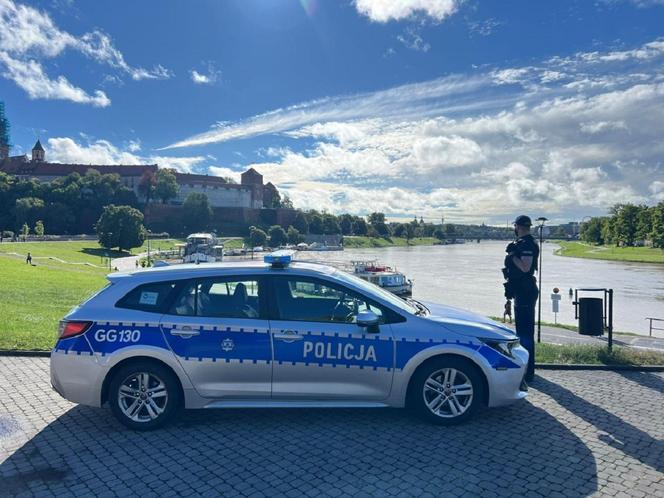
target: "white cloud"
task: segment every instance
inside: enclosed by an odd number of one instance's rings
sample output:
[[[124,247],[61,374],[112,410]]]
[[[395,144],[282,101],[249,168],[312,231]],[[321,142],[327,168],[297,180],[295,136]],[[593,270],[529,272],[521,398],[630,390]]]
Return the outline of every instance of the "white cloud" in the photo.
[[[193,172],[195,167],[202,165],[207,159],[203,156],[183,157],[152,155],[136,155],[138,141],[131,141],[125,149],[120,148],[105,140],[91,140],[86,144],[80,143],[69,137],[56,137],[48,139],[46,146],[46,157],[48,161],[59,163],[92,164],[104,165],[115,164],[125,165],[156,164],[163,168],[172,168],[182,172]]]
[[[41,60],[57,58],[66,50],[73,50],[97,62],[118,70],[135,80],[150,79],[165,79],[171,76],[171,72],[159,65],[152,69],[131,66],[125,61],[122,53],[115,48],[109,36],[97,30],[82,35],[77,37],[58,28],[46,12],[8,0],[0,0],[0,68],[4,69],[3,76],[13,81],[27,92],[30,98],[58,99],[104,107],[110,105],[110,100],[102,90],[87,92],[71,83],[62,75],[51,77],[46,75]]]
[[[61,99],[84,104],[91,104],[97,107],[106,107],[112,102],[102,90],[96,90],[92,96],[82,89],[73,85],[62,75],[53,80],[45,74],[42,65],[35,60],[21,61],[10,57],[4,52],[0,51],[0,65],[5,67],[5,76],[13,81],[26,92],[31,99]]]
[[[400,20],[411,18],[417,14],[421,14],[439,22],[456,12],[460,2],[456,0],[355,0],[355,6],[358,12],[373,21],[383,23],[394,20]]]
[[[192,80],[195,84],[201,84],[210,85],[216,83],[221,73],[210,61],[206,65],[206,69],[199,72],[198,70],[193,69],[189,72]]]
[[[664,201],[664,181],[657,180],[652,182],[648,189],[656,201],[660,202]]]
[[[556,220],[577,219],[587,214],[601,214],[616,202],[656,202],[663,194],[657,181],[664,176],[664,142],[660,139],[664,130],[664,80],[656,76],[663,71],[661,58],[637,58],[624,62],[588,62],[582,53],[574,55],[574,62],[558,59],[520,68],[490,69],[470,75],[459,75],[362,94],[327,98],[265,113],[236,123],[223,123],[210,131],[174,145],[185,146],[234,140],[260,135],[279,134],[288,136],[288,146],[268,147],[251,166],[288,193],[298,206],[341,212],[365,213],[380,209],[393,216],[413,215],[454,220],[500,222],[521,211],[543,213]]]
[[[415,51],[428,52],[431,48],[430,44],[424,41],[419,32],[419,30],[411,26],[405,29],[403,34],[397,36],[397,40],[405,46],[405,47]]]
[[[230,178],[234,180],[239,183],[240,181],[240,172],[231,169],[226,167],[215,166],[211,166],[207,169],[211,175],[216,176],[227,178]]]

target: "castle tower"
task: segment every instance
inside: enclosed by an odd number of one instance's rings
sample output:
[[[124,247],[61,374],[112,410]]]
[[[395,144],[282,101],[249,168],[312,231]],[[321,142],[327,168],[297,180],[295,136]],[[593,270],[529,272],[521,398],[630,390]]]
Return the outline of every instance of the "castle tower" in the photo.
[[[32,150],[32,161],[35,162],[44,162],[45,158],[45,152],[39,140],[38,139],[35,145]]]

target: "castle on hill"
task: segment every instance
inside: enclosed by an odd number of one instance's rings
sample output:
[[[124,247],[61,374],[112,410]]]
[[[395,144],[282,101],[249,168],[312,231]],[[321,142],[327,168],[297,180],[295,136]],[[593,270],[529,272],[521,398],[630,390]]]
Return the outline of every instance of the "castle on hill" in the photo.
[[[179,188],[178,197],[169,202],[175,205],[182,204],[188,195],[195,192],[206,194],[212,207],[217,208],[234,208],[257,209],[273,207],[275,198],[278,198],[278,189],[270,182],[264,184],[262,174],[251,168],[241,174],[241,181],[238,185],[220,177],[196,174],[174,172]],[[48,182],[76,173],[83,175],[89,170],[95,170],[102,174],[117,174],[124,185],[133,190],[140,200],[139,185],[142,176],[151,173],[155,174],[159,168],[158,164],[142,165],[103,165],[51,163],[46,160],[46,152],[38,139],[31,151],[31,158],[26,155],[10,156],[8,145],[0,145],[0,171],[24,179],[35,179],[41,182]]]

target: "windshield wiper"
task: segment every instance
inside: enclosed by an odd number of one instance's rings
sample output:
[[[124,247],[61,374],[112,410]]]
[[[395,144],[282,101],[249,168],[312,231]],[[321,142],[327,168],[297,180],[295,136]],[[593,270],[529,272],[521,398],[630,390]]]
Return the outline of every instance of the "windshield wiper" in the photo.
[[[430,310],[428,308],[418,301],[414,299],[410,298],[406,298],[406,301],[417,308],[415,315],[421,316],[425,316],[428,314],[430,314]]]

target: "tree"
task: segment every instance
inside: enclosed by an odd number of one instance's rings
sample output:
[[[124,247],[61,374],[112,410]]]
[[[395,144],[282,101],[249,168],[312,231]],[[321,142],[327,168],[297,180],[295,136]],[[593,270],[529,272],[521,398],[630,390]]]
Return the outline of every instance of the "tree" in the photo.
[[[366,221],[362,218],[358,218],[353,222],[352,227],[352,233],[357,236],[362,236],[367,235],[367,225]]]
[[[307,219],[305,215],[302,211],[298,211],[293,221],[293,227],[298,230],[301,234],[305,234],[309,233],[309,225]]]
[[[436,228],[433,233],[433,236],[437,239],[442,242],[446,239],[445,233],[441,225]]]
[[[652,226],[650,234],[650,238],[652,241],[654,247],[660,248],[664,249],[664,201],[663,201],[653,208],[652,219]]]
[[[602,234],[602,229],[604,221],[604,218],[598,217],[592,217],[581,225],[579,236],[586,243],[600,245],[604,243],[604,240]]]
[[[252,226],[249,230],[249,238],[248,238],[250,246],[253,247],[265,246],[267,241],[267,235],[264,231],[259,228]]]
[[[387,237],[391,234],[389,228],[386,223],[384,213],[380,212],[373,212],[368,216],[368,220],[369,224],[373,227],[376,233],[383,237]]]
[[[650,238],[650,234],[652,230],[653,219],[655,208],[650,208],[644,204],[637,207],[639,210],[636,216],[636,226],[635,235],[636,241],[643,242]]]
[[[303,242],[304,238],[300,233],[294,226],[290,225],[288,228],[287,233],[288,243],[291,244],[295,245],[300,243]]]
[[[396,237],[402,238],[405,236],[406,230],[406,224],[402,223],[397,223],[394,227],[392,231],[393,235]]]
[[[279,208],[280,207],[286,209],[292,209],[294,208],[293,203],[289,196],[285,193],[281,199]]]
[[[281,226],[277,225],[273,225],[269,230],[270,246],[275,248],[284,245],[288,240],[286,232]]]
[[[339,224],[342,235],[350,235],[352,232],[353,217],[349,214],[342,214],[339,218]]]
[[[617,204],[611,209],[614,219],[615,241],[617,245],[633,246],[636,239],[637,221],[637,216],[640,208],[632,204]]]
[[[191,232],[203,231],[209,227],[212,218],[213,212],[206,194],[197,192],[193,192],[188,195],[183,204],[182,209],[182,220],[184,228]]]
[[[446,238],[450,239],[454,239],[456,236],[456,229],[455,225],[454,225],[450,223],[444,225],[444,230]]]
[[[610,244],[617,243],[616,233],[615,228],[615,218],[612,216],[603,219],[601,234],[603,244]]]
[[[129,250],[135,247],[140,247],[145,239],[145,229],[143,225],[143,214],[138,210],[130,206],[117,206],[112,204],[105,207],[100,217],[95,226],[98,235],[99,243],[102,247],[110,249],[114,247],[118,247],[120,251],[125,250]]]
[[[43,237],[45,232],[43,220],[37,220],[35,224],[34,231],[35,235],[39,237]]]
[[[23,238],[23,241],[25,241],[26,237],[29,235],[30,231],[29,225],[26,223],[24,223],[21,228],[21,234]]]
[[[337,217],[331,214],[323,214],[323,230],[324,234],[330,235],[341,234],[341,229]]]
[[[324,234],[324,224],[322,216],[316,213],[310,216],[308,221],[309,229],[309,233],[314,234]]]
[[[155,195],[164,203],[171,199],[175,198],[179,192],[179,187],[177,183],[177,180],[173,171],[169,169],[161,169],[157,171],[156,178]]]
[[[35,197],[23,197],[16,199],[14,209],[16,226],[18,226],[25,224],[34,225],[38,217],[41,216],[44,206],[44,202],[42,199]]]
[[[138,187],[138,192],[145,198],[146,204],[149,204],[153,196],[154,196],[157,183],[157,179],[155,174],[150,170],[146,170],[142,175],[139,180]]]
[[[407,241],[408,245],[412,239],[416,236],[416,233],[419,229],[419,224],[415,221],[411,222],[406,225],[405,233],[405,237]]]

